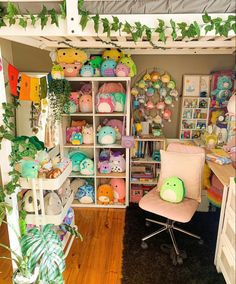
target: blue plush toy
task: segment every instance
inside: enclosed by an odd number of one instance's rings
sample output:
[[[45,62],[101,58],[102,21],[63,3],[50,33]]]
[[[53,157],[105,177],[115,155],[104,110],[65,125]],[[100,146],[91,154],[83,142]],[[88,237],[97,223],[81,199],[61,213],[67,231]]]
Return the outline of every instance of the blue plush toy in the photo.
[[[217,87],[216,89],[212,91],[211,95],[214,96],[215,96],[217,103],[218,101],[219,106],[221,106],[227,102],[231,96],[232,94],[231,90],[232,86],[232,81],[230,77],[226,76],[220,76],[218,79],[217,83]]]
[[[81,186],[75,195],[76,199],[78,199],[80,203],[90,204],[95,202],[95,198],[94,187],[86,182],[85,185]]]
[[[93,160],[89,159],[90,158],[86,158],[81,161],[79,166],[79,170],[82,175],[93,175],[94,173],[94,164]]]
[[[115,75],[115,69],[117,64],[115,60],[109,59],[108,59],[104,61],[101,66],[101,75],[104,77],[114,77]]]
[[[38,176],[39,164],[34,161],[30,160],[21,160],[20,162],[21,168],[20,173],[21,171],[21,176],[25,178],[37,178]]]
[[[83,143],[82,134],[79,132],[73,132],[71,137],[70,140],[73,145],[81,145]]]
[[[85,65],[81,68],[80,73],[81,76],[84,77],[93,77],[95,73],[95,71],[93,67],[91,65],[87,64],[88,65]]]
[[[72,171],[76,171],[75,172],[80,170],[80,164],[86,157],[87,159],[87,155],[84,153],[80,151],[75,151],[77,152],[72,152],[68,155],[70,159],[72,162]]]
[[[97,134],[98,138],[98,143],[104,145],[114,144],[116,140],[116,132],[112,127],[108,126],[104,126],[99,129]]]

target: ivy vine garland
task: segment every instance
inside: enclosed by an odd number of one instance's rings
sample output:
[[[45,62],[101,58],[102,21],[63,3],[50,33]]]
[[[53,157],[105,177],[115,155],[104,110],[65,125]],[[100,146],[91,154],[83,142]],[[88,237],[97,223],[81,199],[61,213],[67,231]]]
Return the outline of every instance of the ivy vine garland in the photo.
[[[127,20],[125,23],[121,22],[117,16],[112,16],[112,21],[105,17],[102,17],[98,14],[91,16],[84,6],[84,0],[78,0],[78,14],[81,16],[80,23],[82,30],[86,29],[87,24],[92,21],[94,25],[94,30],[97,34],[101,26],[103,29],[103,33],[106,33],[109,38],[112,31],[121,33],[124,32],[131,36],[134,42],[145,36],[150,43],[154,48],[157,47],[152,40],[153,33],[158,33],[160,41],[165,42],[166,38],[167,30],[171,30],[171,38],[176,41],[178,32],[180,32],[182,38],[199,38],[201,29],[204,28],[206,34],[210,31],[214,31],[215,35],[228,37],[229,32],[233,31],[236,35],[236,15],[229,15],[226,21],[219,17],[213,18],[206,12],[202,16],[203,24],[200,24],[195,21],[189,24],[185,22],[176,22],[172,20],[167,25],[162,19],[157,19],[157,27],[150,27],[143,25],[138,21],[131,25]],[[34,15],[29,11],[27,10],[28,15],[24,15],[16,5],[10,2],[8,4],[6,9],[0,6],[0,28],[7,25],[5,21],[8,21],[10,26],[17,24],[24,28],[25,28],[29,25],[35,26],[36,22],[40,22],[41,28],[44,28],[50,18],[52,26],[54,24],[59,28],[59,18],[66,19],[66,0],[59,4],[59,13],[54,9],[49,9],[44,5],[38,15]]]

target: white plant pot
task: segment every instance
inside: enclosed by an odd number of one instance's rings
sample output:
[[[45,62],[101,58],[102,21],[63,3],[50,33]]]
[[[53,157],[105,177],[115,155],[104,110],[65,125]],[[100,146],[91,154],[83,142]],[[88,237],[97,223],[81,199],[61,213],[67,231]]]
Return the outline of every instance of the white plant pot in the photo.
[[[15,272],[13,278],[13,284],[34,284],[38,276],[39,272],[39,268],[37,267],[36,267],[34,272],[35,273],[30,276],[31,277],[26,277],[22,275],[18,272]]]

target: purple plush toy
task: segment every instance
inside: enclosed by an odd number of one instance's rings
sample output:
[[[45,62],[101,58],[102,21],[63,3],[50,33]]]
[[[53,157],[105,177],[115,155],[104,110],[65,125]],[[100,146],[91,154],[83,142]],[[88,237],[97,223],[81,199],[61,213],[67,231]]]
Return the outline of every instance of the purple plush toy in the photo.
[[[124,158],[124,154],[120,154],[122,153],[120,151],[116,151],[111,153],[110,161],[111,167],[112,172],[125,172],[126,167],[126,163]]]

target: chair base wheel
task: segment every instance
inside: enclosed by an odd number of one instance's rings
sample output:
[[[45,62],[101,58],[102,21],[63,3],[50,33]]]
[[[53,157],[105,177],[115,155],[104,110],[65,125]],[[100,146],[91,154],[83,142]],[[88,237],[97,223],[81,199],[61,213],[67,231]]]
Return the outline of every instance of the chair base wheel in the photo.
[[[141,246],[142,249],[147,249],[148,248],[148,244],[144,241],[142,241]]]
[[[203,239],[199,239],[198,241],[199,245],[203,245],[204,243]]]

